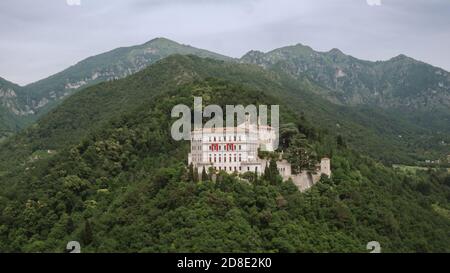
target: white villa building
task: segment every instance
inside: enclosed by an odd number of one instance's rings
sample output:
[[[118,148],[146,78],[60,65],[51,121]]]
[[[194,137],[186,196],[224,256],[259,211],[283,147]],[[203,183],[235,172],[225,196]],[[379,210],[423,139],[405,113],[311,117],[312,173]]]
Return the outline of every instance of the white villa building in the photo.
[[[225,171],[229,173],[238,172],[236,173],[255,172],[261,175],[268,164],[267,160],[258,158],[258,149],[266,151],[273,152],[276,139],[276,132],[269,126],[259,126],[255,124],[249,124],[248,121],[236,127],[208,128],[195,130],[191,132],[191,151],[188,157],[188,163],[193,164],[200,174],[204,167],[207,172],[212,168],[217,171]],[[281,160],[277,161],[277,166],[280,173],[284,180],[291,178],[300,190],[304,190],[310,187],[319,180],[322,174],[331,175],[330,162],[329,158],[323,158],[314,173],[305,171],[300,174],[293,175],[291,171],[291,165],[285,160]]]

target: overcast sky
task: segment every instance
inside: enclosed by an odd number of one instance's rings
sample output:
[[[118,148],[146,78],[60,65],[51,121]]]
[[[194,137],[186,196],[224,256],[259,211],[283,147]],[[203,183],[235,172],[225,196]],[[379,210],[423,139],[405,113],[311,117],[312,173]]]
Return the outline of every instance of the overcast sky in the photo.
[[[385,60],[402,53],[450,71],[450,0],[127,0],[0,0],[0,77],[23,85],[40,79],[60,71],[87,57],[122,46],[129,46],[143,43],[156,37],[164,37],[186,44],[239,58],[251,49],[267,51],[283,46],[302,43],[324,52],[337,47],[346,53],[362,59],[375,60]]]

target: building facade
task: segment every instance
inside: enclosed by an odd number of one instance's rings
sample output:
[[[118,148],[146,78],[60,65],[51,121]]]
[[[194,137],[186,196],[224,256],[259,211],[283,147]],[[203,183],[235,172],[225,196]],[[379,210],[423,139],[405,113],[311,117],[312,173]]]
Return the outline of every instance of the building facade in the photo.
[[[269,163],[267,160],[258,158],[258,149],[269,152],[273,152],[277,135],[275,131],[269,126],[259,126],[250,124],[246,122],[236,127],[210,128],[198,129],[191,132],[191,150],[188,157],[188,163],[193,164],[200,174],[205,169],[207,173],[212,169],[216,171],[224,171],[228,173],[235,173],[255,172],[259,175],[263,174],[265,168]],[[305,190],[311,186],[319,180],[322,174],[331,176],[330,159],[323,158],[314,173],[305,171],[300,174],[292,174],[291,165],[285,160],[281,159],[276,163],[280,174],[284,180],[292,179],[300,190]]]
[[[207,172],[211,167],[217,171],[235,172],[242,173],[250,171],[261,174],[264,170],[261,164],[263,163],[258,157],[258,149],[269,151],[273,151],[276,138],[275,131],[269,126],[260,126],[252,125],[247,122],[237,127],[210,128],[195,130],[191,133],[191,150],[188,161],[202,172],[204,166]]]

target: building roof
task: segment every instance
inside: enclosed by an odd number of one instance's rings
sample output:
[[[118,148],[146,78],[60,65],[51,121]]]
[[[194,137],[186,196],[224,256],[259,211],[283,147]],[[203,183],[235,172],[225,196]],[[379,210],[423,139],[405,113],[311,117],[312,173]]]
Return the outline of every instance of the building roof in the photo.
[[[249,131],[246,129],[235,127],[219,127],[217,128],[206,128],[196,129],[191,132],[195,133],[199,132],[204,133],[215,133],[238,132],[245,132]]]
[[[258,126],[254,125],[249,126],[249,128],[246,127],[242,124],[236,127],[218,127],[194,129],[192,133],[202,132],[200,133],[215,133],[240,132],[244,132],[257,131],[262,129],[264,130],[271,131],[272,127],[271,126],[263,125]]]

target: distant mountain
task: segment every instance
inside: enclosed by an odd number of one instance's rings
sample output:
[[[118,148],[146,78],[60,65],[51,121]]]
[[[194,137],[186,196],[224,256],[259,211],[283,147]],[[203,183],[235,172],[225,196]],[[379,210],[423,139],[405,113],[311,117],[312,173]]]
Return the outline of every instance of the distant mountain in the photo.
[[[450,110],[450,73],[444,70],[413,59],[404,55],[400,55],[387,61],[380,61],[374,62],[361,60],[345,54],[336,48],[326,52],[318,52],[307,46],[299,44],[273,50],[267,53],[252,50],[242,57],[241,62],[257,64],[269,69],[282,71],[296,78],[307,77],[319,85],[325,87],[321,95],[336,103],[347,105],[367,105],[376,106],[387,109],[410,109],[426,111],[443,110]]]
[[[0,105],[14,114],[19,116],[24,114],[19,103],[20,102],[24,103],[21,96],[23,91],[22,87],[6,80],[2,78],[0,78]]]
[[[189,54],[196,55],[200,57],[208,57],[220,60],[230,60],[231,58],[205,50],[200,49],[185,45],[180,44],[165,38],[157,38],[141,45],[118,48],[108,52],[87,58],[61,72],[39,81],[28,85],[24,87],[30,100],[29,105],[32,111],[38,114],[50,109],[53,104],[69,96],[78,90],[87,86],[101,82],[114,80],[122,78],[132,74],[161,59],[174,54],[180,54],[185,55]]]
[[[51,109],[62,100],[83,88],[97,83],[119,79],[137,72],[161,59],[174,54],[180,54],[185,55],[189,54],[221,60],[231,60],[231,58],[208,51],[177,43],[166,38],[157,38],[141,45],[118,48],[105,53],[90,57],[54,75],[23,87],[17,85],[0,78],[0,137],[10,135],[36,119]]]
[[[30,114],[30,109],[26,107],[26,96],[23,88],[18,85],[8,81],[0,77],[0,139],[1,139],[14,133],[22,126],[22,122],[27,115]]]
[[[335,104],[349,107],[345,111],[354,113],[344,118],[354,122],[367,129],[373,130],[390,141],[395,139],[399,146],[406,142],[405,152],[411,154],[417,161],[442,159],[450,153],[450,73],[444,70],[413,59],[404,55],[400,55],[389,60],[373,62],[358,59],[343,53],[337,49],[333,49],[327,52],[318,52],[307,46],[299,44],[273,50],[267,53],[256,51],[250,51],[241,58],[240,62],[254,64],[274,72],[284,74],[303,83],[321,87],[308,89]],[[362,138],[360,145],[370,141]],[[292,94],[291,101],[295,100],[296,95]],[[411,152],[417,147],[422,147],[415,152]],[[358,131],[348,132],[351,136]],[[433,149],[437,154],[429,153]],[[386,161],[392,162],[390,158]]]

